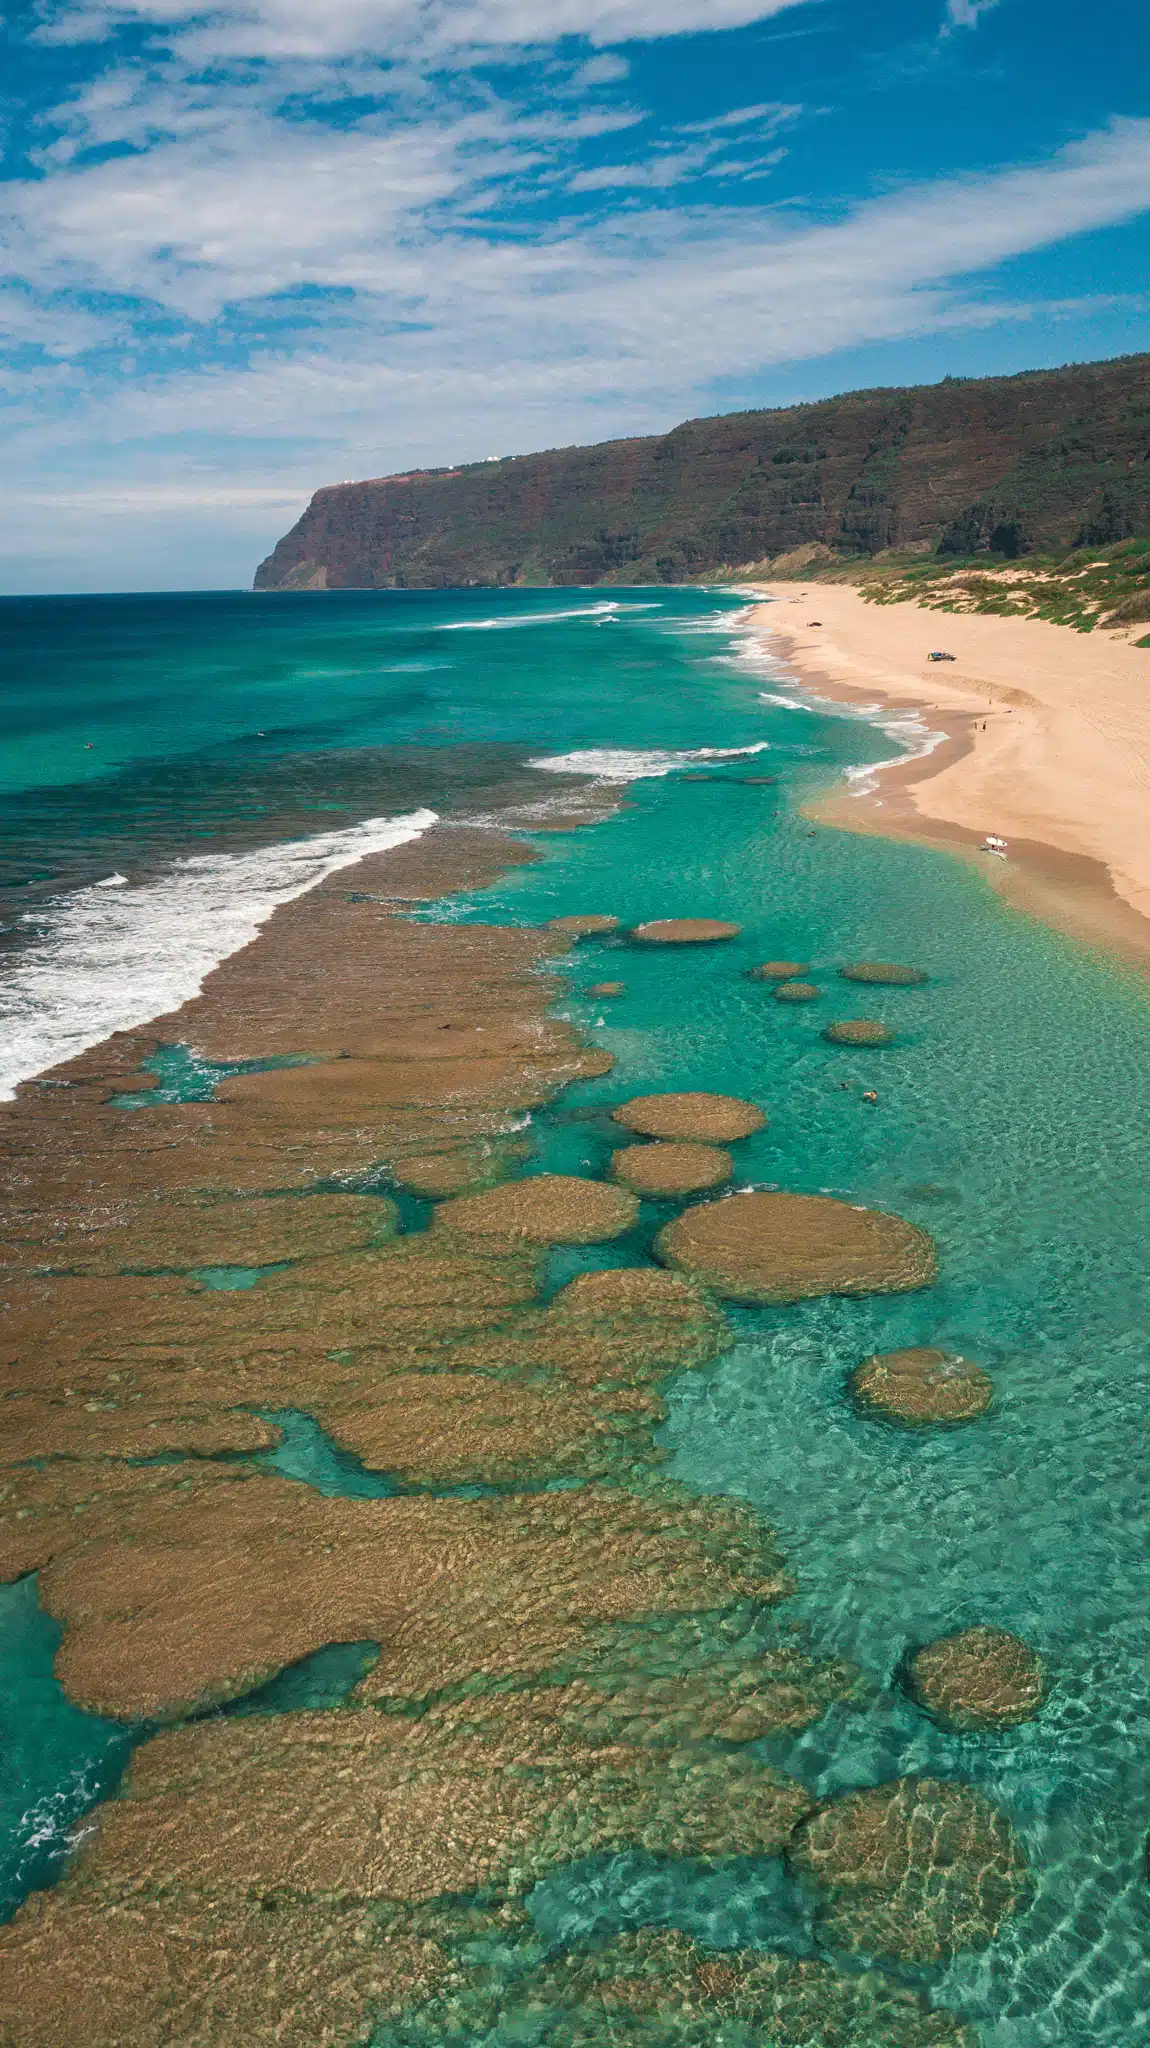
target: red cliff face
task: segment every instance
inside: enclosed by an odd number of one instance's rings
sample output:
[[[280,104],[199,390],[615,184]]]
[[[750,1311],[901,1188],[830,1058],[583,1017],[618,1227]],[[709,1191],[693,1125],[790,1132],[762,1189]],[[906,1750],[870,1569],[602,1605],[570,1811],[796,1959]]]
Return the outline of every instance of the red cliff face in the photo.
[[[919,542],[955,552],[1023,553],[1036,545],[1100,544],[1150,529],[1150,355],[1002,379],[950,380],[936,386],[864,392],[805,406],[687,422],[669,434],[324,488],[256,574],[257,590],[674,581],[759,562],[814,543],[846,558]]]

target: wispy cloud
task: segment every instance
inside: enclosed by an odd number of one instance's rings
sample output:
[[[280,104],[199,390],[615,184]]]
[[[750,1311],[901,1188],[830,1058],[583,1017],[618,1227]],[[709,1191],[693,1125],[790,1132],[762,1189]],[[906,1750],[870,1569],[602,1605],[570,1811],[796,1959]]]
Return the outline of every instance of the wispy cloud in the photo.
[[[947,20],[954,27],[975,27],[980,18],[998,5],[1000,0],[947,0]]]
[[[104,37],[125,21],[146,24],[171,39],[182,52],[202,62],[240,56],[313,58],[353,52],[440,53],[471,48],[540,47],[570,36],[598,46],[745,26],[805,4],[811,0],[321,0],[184,0],[90,0],[74,6],[67,0],[53,8],[41,33],[48,40]]]

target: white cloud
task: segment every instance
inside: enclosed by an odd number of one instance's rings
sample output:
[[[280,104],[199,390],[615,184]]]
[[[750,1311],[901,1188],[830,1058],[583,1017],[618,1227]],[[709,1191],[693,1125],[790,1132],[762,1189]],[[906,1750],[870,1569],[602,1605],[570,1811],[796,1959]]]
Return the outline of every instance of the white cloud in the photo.
[[[959,27],[975,27],[982,15],[990,11],[999,4],[999,0],[947,0],[947,19],[953,25]]]
[[[118,22],[133,21],[174,34],[178,48],[201,61],[242,56],[314,58],[369,50],[391,55],[486,48],[540,47],[566,37],[582,38],[595,46],[741,27],[807,3],[811,0],[217,0],[95,0],[95,4],[58,7],[41,33],[53,40],[70,41],[107,35]]]

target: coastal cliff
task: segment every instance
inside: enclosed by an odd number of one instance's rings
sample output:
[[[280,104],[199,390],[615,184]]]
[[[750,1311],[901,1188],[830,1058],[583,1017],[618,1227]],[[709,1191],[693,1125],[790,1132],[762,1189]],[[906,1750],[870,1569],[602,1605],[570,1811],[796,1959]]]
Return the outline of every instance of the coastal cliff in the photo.
[[[670,433],[325,487],[256,573],[256,590],[670,583],[772,563],[786,557],[864,560],[891,548],[1016,558],[1039,548],[1109,545],[1150,529],[1150,354],[993,379],[948,379],[934,386],[866,391],[795,407],[690,420]]]

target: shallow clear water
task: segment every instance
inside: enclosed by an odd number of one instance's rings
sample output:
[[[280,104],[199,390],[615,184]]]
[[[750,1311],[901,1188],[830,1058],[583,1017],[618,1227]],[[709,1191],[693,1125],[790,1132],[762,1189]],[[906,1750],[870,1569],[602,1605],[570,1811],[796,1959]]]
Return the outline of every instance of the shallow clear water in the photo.
[[[915,1296],[737,1313],[739,1344],[713,1367],[674,1384],[665,1434],[679,1478],[752,1499],[777,1527],[803,1589],[794,1604],[821,1649],[854,1656],[873,1683],[872,1701],[768,1752],[824,1793],[924,1769],[970,1779],[1010,1810],[1040,1877],[1036,1900],[987,1953],[932,1977],[932,1992],[979,2025],[986,2048],[1128,2048],[1150,2035],[1150,1893],[1142,1850],[1150,1820],[1150,1498],[1142,1447],[1150,1384],[1144,1273],[1149,1224],[1145,987],[1003,907],[970,869],[925,851],[808,827],[797,805],[841,767],[890,754],[890,740],[856,719],[798,710],[737,646],[735,603],[700,593],[622,593],[657,609],[603,613],[599,593],[471,594],[192,601],[166,625],[145,713],[155,612],[89,671],[87,722],[113,674],[108,777],[69,781],[67,748],[86,724],[66,690],[44,710],[44,783],[17,798],[11,863],[44,911],[101,871],[161,873],[205,831],[226,851],[294,831],[332,829],[331,804],[350,822],[424,805],[466,815],[577,786],[530,761],[596,752],[605,770],[649,769],[624,792],[631,806],[590,831],[539,840],[543,863],[432,915],[537,921],[565,911],[611,911],[627,923],[672,913],[729,915],[745,927],[739,940],[703,951],[641,950],[620,939],[582,944],[567,962],[573,991],[555,1007],[617,1056],[616,1070],[536,1118],[540,1166],[598,1173],[613,1144],[603,1106],[641,1089],[699,1086],[753,1097],[770,1109],[769,1129],[737,1148],[740,1180],[839,1193],[897,1210],[932,1230],[942,1254],[940,1285]],[[614,1857],[543,1886],[533,1908],[548,1939],[630,1924],[646,1913],[723,1940],[804,1941],[800,1909],[774,1869],[662,1867]],[[908,1647],[976,1620],[1016,1629],[1048,1659],[1055,1690],[1038,1720],[1007,1735],[948,1737],[910,1703],[897,1680]],[[972,1354],[994,1377],[995,1406],[976,1426],[912,1437],[858,1416],[843,1394],[848,1373],[866,1351],[938,1342]],[[808,960],[822,1000],[789,1009],[743,974],[758,959]],[[369,1490],[299,1427],[279,1467],[325,1490]],[[925,988],[865,990],[837,979],[838,964],[865,955],[928,969]],[[826,1020],[863,1014],[894,1025],[896,1044],[870,1053],[828,1046],[819,1035]],[[663,1212],[651,1204],[628,1245],[554,1258],[551,1285],[588,1263],[640,1259]],[[58,1748],[62,1783],[70,1767],[59,1704],[28,1680],[41,1757]],[[194,679],[195,715],[175,739],[163,719],[181,674]],[[761,745],[770,753],[669,764],[660,754]],[[3,1671],[22,1686],[24,1636],[6,1629]],[[600,979],[624,980],[626,997],[594,1004],[581,992]],[[30,820],[61,824],[39,868]],[[257,754],[253,726],[276,729],[274,764]],[[43,940],[35,919],[13,931],[24,953]],[[777,773],[778,786],[748,786],[747,773]]]

